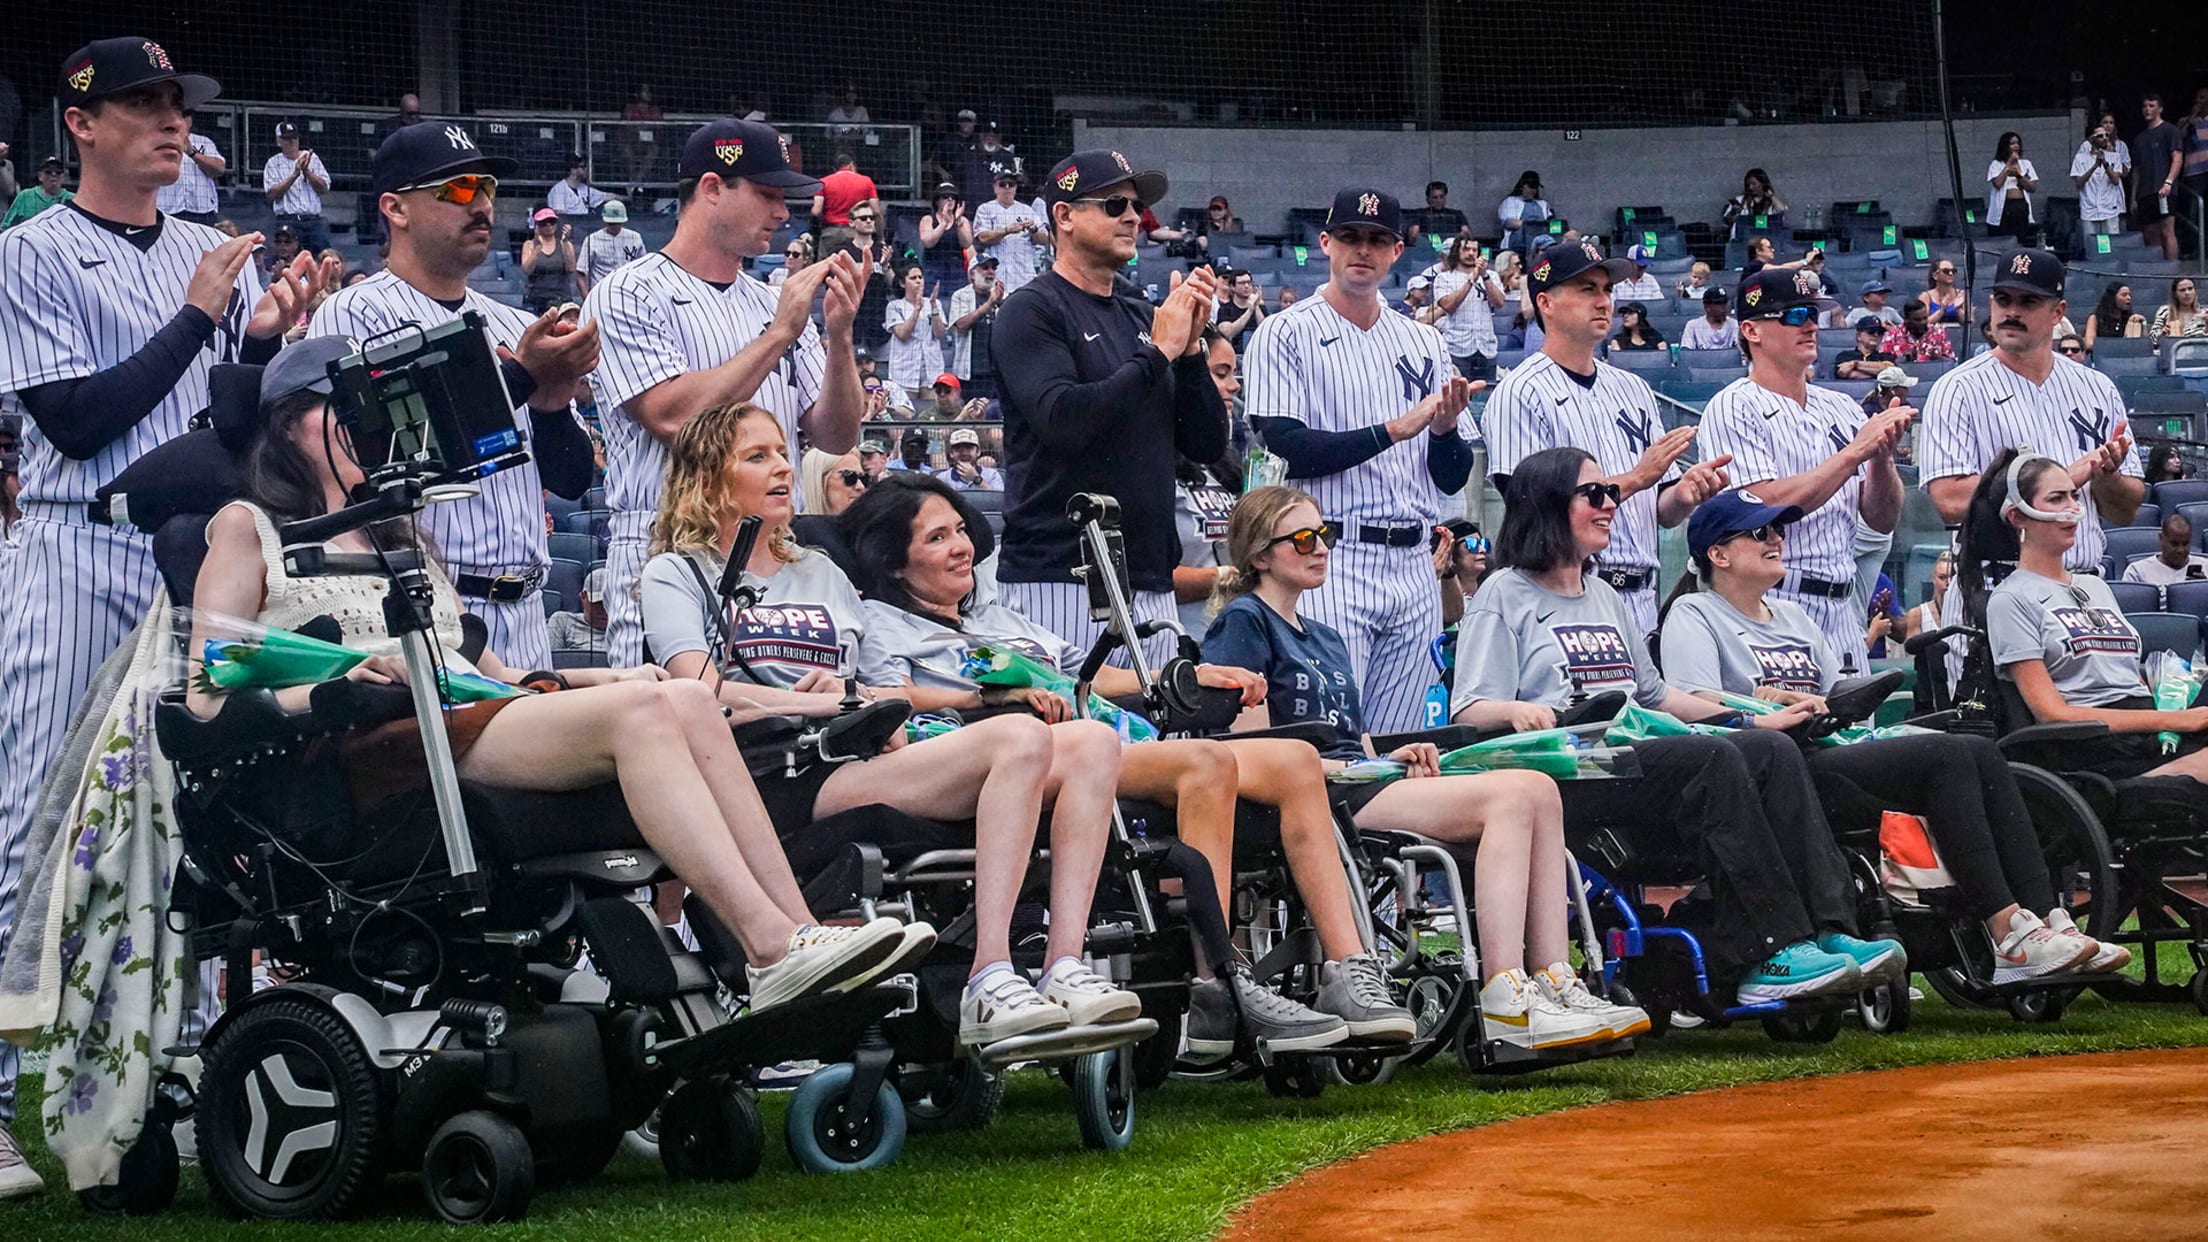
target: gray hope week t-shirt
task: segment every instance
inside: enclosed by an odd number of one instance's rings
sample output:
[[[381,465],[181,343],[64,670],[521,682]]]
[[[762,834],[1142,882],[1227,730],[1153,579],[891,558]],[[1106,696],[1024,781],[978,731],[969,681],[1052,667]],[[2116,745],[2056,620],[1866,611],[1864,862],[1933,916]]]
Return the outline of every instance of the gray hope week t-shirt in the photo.
[[[1521,701],[1562,709],[1577,695],[1590,696],[1623,690],[1643,706],[1659,706],[1667,691],[1616,590],[1593,576],[1585,577],[1582,595],[1566,596],[1545,589],[1515,569],[1505,569],[1488,576],[1469,603],[1459,628],[1452,716],[1480,700]]]
[[[917,687],[971,693],[977,684],[962,675],[960,666],[975,647],[998,647],[1014,650],[1074,676],[1085,653],[1009,608],[993,603],[969,611],[965,630],[871,599],[863,605],[865,623],[860,655],[862,667],[881,669],[891,686],[908,682]]]
[[[2124,616],[2107,584],[2095,575],[2075,574],[2069,586],[2021,568],[2011,573],[1992,593],[1987,603],[1987,635],[2000,676],[2014,680],[2010,665],[2029,660],[2042,660],[2055,688],[2066,702],[2076,706],[2103,707],[2130,696],[2148,694],[2141,668],[2141,640]]]
[[[859,680],[866,685],[893,686],[900,681],[890,670],[867,661],[861,636],[865,622],[860,598],[844,573],[823,553],[806,551],[768,578],[746,571],[740,581],[763,592],[759,603],[735,618],[729,646],[741,654],[760,684],[789,689],[810,672],[844,673],[855,653]],[[696,553],[704,586],[680,553],[663,553],[650,559],[641,578],[640,595],[645,637],[654,660],[662,664],[684,652],[711,652],[715,646],[708,636],[723,605],[711,592],[718,584],[723,565],[718,555]],[[751,681],[724,651],[718,660],[725,676]]]
[[[1672,604],[1661,631],[1662,670],[1668,683],[1686,691],[1713,690],[1748,695],[1761,686],[1813,694],[1827,693],[1838,678],[1838,662],[1827,639],[1803,609],[1792,602],[1767,596],[1764,601],[1773,615],[1768,622],[1752,619],[1714,592],[1702,591],[1681,597]]]

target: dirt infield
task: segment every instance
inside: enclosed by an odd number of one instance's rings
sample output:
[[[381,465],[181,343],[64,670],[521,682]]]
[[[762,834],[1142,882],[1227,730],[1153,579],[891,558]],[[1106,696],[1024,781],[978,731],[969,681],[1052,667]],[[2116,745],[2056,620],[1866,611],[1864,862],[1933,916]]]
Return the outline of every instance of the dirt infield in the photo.
[[[1836,1075],[1574,1110],[1393,1145],[1310,1173],[1242,1208],[1222,1236],[1230,1242],[1486,1237],[1573,1238],[1882,1239],[2208,1239],[2208,1181],[2201,1169],[2208,1142],[2208,1049],[1975,1063]]]

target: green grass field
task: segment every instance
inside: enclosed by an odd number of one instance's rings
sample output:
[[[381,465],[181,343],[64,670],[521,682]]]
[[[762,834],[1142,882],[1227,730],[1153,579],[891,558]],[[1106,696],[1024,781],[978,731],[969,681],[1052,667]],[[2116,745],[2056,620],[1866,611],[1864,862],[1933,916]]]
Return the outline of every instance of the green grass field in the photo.
[[[1257,1084],[1172,1083],[1142,1098],[1134,1146],[1108,1157],[1081,1149],[1068,1094],[1053,1077],[1030,1071],[1014,1075],[1004,1115],[985,1132],[912,1137],[898,1165],[879,1172],[825,1178],[797,1173],[780,1144],[780,1100],[765,1100],[770,1152],[759,1176],[739,1185],[673,1185],[656,1165],[623,1157],[591,1184],[539,1194],[527,1222],[500,1229],[513,1238],[822,1240],[999,1238],[1196,1239],[1211,1235],[1238,1204],[1304,1170],[1398,1140],[1542,1112],[1789,1077],[1970,1060],[2208,1044],[2208,1023],[2188,1005],[2113,1005],[2088,994],[2056,1026],[2024,1027],[2002,1013],[1959,1011],[1928,997],[1908,1034],[1880,1038],[1850,1024],[1835,1043],[1819,1047],[1774,1044],[1756,1027],[1680,1032],[1643,1044],[1638,1056],[1516,1078],[1468,1078],[1446,1057],[1377,1088],[1330,1087],[1319,1100],[1274,1100]],[[230,1222],[217,1214],[192,1170],[174,1208],[163,1217],[137,1221],[90,1217],[67,1192],[0,1207],[0,1233],[11,1239],[40,1240],[300,1238],[300,1229]],[[455,1236],[429,1220],[412,1180],[394,1177],[368,1219],[314,1228],[316,1239],[424,1239]],[[61,1185],[59,1170],[33,1140],[28,1144],[52,1188]],[[26,1080],[25,1116],[37,1116],[37,1086]]]

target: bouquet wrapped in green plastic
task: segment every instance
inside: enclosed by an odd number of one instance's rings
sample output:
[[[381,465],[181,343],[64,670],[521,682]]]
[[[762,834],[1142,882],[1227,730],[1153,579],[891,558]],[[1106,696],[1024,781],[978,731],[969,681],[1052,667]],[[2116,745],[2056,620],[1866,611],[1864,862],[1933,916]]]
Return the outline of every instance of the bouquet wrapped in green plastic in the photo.
[[[1556,728],[1508,734],[1454,749],[1441,756],[1440,769],[1444,774],[1471,773],[1499,770],[1532,770],[1559,780],[1614,777],[1638,774],[1629,752],[1584,728]]]
[[[1832,747],[1856,744],[1862,742],[1933,733],[1938,731],[1902,723],[1886,726],[1874,726],[1860,722],[1815,739],[1815,745]],[[1718,697],[1724,706],[1752,715],[1765,715],[1781,710],[1783,706],[1763,699],[1720,691]]]
[[[249,687],[280,689],[340,678],[367,658],[366,653],[286,630],[256,627],[262,631],[251,637],[235,639],[207,639],[197,683],[203,692],[214,693]]]
[[[2191,707],[2201,687],[2200,675],[2184,660],[2171,651],[2159,650],[2148,655],[2144,665],[2145,678],[2152,689],[2156,709],[2163,711],[2182,711]],[[2164,731],[2157,734],[2163,754],[2175,754],[2179,740],[2177,733]]]
[[[1073,677],[1015,650],[997,647],[976,647],[969,654],[962,667],[962,675],[982,686],[1047,689],[1073,704],[1078,686]],[[1084,717],[1113,726],[1125,743],[1155,740],[1161,735],[1149,720],[1125,710],[1093,693],[1082,707]]]
[[[1713,726],[1685,722],[1670,713],[1643,707],[1636,703],[1631,703],[1610,723],[1603,736],[1606,743],[1613,746],[1622,746],[1663,737],[1698,735],[1722,735],[1726,730]]]
[[[1379,785],[1403,778],[1408,770],[1401,761],[1387,758],[1368,758],[1353,762],[1327,775],[1329,783],[1345,785]]]

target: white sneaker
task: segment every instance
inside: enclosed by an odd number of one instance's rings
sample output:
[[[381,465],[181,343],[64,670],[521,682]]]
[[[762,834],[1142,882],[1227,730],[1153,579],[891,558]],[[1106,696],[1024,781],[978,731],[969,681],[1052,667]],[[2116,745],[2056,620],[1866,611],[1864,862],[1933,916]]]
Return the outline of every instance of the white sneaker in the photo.
[[[2121,970],[2131,963],[2132,955],[2128,949],[2111,941],[2098,940],[2087,936],[2077,926],[2067,910],[2058,907],[2049,914],[2045,921],[2047,928],[2058,936],[2075,937],[2095,946],[2094,955],[2077,969],[2084,973],[2110,973]]]
[[[1046,971],[1040,991],[1045,999],[1063,1008],[1074,1025],[1081,1026],[1133,1021],[1141,1016],[1141,1001],[1134,993],[1118,988],[1076,958],[1062,958]]]
[[[1595,996],[1576,972],[1566,962],[1557,962],[1533,975],[1532,980],[1544,995],[1571,1010],[1592,1016],[1604,1022],[1611,1038],[1620,1039],[1644,1033],[1651,1029],[1652,1023],[1646,1012],[1636,1007],[1612,1004]]]
[[[959,1040],[966,1046],[982,1046],[1015,1036],[1065,1028],[1071,1023],[1066,1010],[1043,997],[1017,969],[998,969],[968,983],[961,1000]]]
[[[1574,1010],[1547,996],[1521,969],[1499,973],[1479,994],[1484,1037],[1538,1051],[1609,1040],[1609,1024],[1592,1014]]]
[[[2082,935],[2072,936],[2058,934],[2028,910],[2019,909],[2010,917],[2009,932],[1995,945],[1993,982],[1997,985],[2034,979],[2073,970],[2092,958],[2097,950],[2097,943]]]
[[[931,924],[924,921],[903,924],[900,942],[882,962],[853,977],[833,990],[852,991],[915,969],[937,943],[937,933]]]
[[[44,1189],[43,1179],[28,1162],[7,1125],[0,1123],[0,1200],[35,1195]]]
[[[895,953],[903,939],[903,924],[883,916],[858,927],[803,925],[791,935],[785,956],[771,965],[748,965],[746,971],[750,987],[749,1008],[754,1012],[831,989],[872,969]]]

